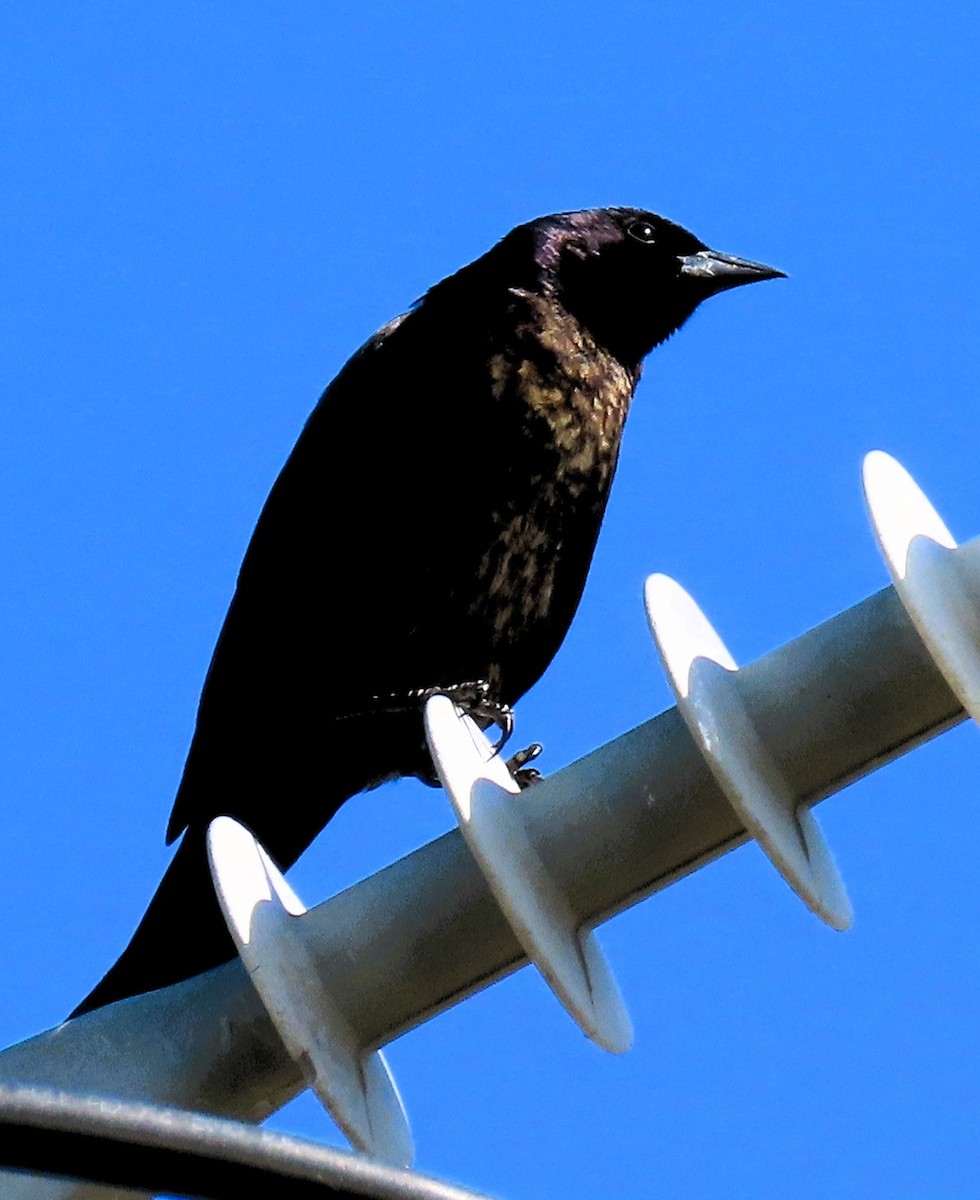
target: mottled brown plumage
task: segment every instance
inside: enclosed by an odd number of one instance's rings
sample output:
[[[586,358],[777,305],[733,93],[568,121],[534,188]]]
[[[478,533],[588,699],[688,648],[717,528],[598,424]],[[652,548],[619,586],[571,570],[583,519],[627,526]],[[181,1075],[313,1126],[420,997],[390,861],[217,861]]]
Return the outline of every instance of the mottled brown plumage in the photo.
[[[497,695],[509,703],[526,689],[523,680],[517,692],[508,685],[507,670],[510,646],[515,654],[539,626],[560,625],[554,614],[576,606],[585,577],[577,569],[584,555],[590,559],[618,456],[621,434],[635,384],[635,375],[593,340],[586,329],[553,298],[521,290],[514,294],[509,307],[515,333],[507,346],[489,358],[490,392],[496,404],[519,415],[521,440],[533,450],[519,486],[496,507],[494,536],[479,562],[469,614],[494,634],[496,660],[489,663],[487,677]],[[559,627],[557,642],[565,635]]]
[[[431,289],[410,312],[388,324],[354,355],[321,398],[269,497],[250,544],[202,693],[197,725],[167,835],[183,842],[128,950],[76,1013],[137,992],[169,984],[223,961],[234,953],[211,890],[203,838],[212,817],[227,812],[251,827],[283,868],[292,863],[348,797],[397,775],[432,775],[420,718],[420,693],[485,679],[493,701],[510,706],[540,677],[563,640],[581,595],[616,465],[622,431],[644,355],[676,330],[704,297],[779,272],[709,252],[692,234],[653,214],[625,208],[552,215],[516,228],[487,254]]]

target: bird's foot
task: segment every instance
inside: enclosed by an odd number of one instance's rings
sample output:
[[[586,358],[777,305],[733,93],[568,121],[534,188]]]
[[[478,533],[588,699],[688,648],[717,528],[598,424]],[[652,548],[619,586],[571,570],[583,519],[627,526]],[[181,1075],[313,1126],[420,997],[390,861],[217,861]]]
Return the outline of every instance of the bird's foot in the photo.
[[[494,752],[499,753],[510,738],[514,727],[514,715],[511,706],[503,703],[492,696],[489,682],[485,680],[465,682],[445,687],[436,687],[424,690],[419,697],[423,703],[434,695],[446,695],[467,715],[474,719],[484,730],[492,725],[500,729],[500,736],[494,747]]]
[[[532,743],[531,745],[513,755],[506,764],[516,783],[523,790],[540,781],[542,777],[540,770],[526,765],[539,757],[543,750],[542,743]]]
[[[462,711],[484,729],[496,724],[502,733],[492,750],[497,756],[513,733],[514,717],[511,707],[493,698],[488,681],[478,680],[445,687],[435,687],[421,690],[415,694],[423,704],[434,695],[445,695]],[[540,771],[528,765],[539,757],[543,749],[541,743],[532,743],[506,760],[507,768],[522,791],[542,779]],[[429,770],[419,773],[419,778],[429,786],[439,786],[438,778],[430,759]]]

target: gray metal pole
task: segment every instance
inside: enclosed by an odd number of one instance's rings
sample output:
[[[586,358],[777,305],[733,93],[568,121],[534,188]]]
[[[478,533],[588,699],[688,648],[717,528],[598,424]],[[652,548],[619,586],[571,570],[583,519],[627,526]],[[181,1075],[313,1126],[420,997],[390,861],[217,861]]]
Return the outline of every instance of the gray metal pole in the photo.
[[[237,1200],[250,1194],[294,1200],[487,1200],[475,1194],[413,1172],[385,1166],[348,1152],[232,1122],[174,1109],[0,1085],[0,1163],[25,1171],[38,1171],[56,1162],[65,1175],[215,1200]]]
[[[517,798],[537,852],[583,922],[601,922],[742,843],[746,836],[673,708],[553,775]],[[887,588],[739,671],[745,705],[764,741],[797,794],[815,802],[964,719],[963,711],[927,653],[892,588]],[[322,904],[306,915],[320,972],[366,1044],[382,1045],[523,964],[523,953],[455,830]],[[180,985],[119,1003],[21,1043],[0,1054],[0,1079],[145,1100],[258,1122],[303,1087],[299,1070],[287,1057],[241,966],[234,962]],[[107,1197],[109,1192],[10,1176],[3,1194],[16,1198]],[[979,538],[955,552],[966,570],[980,581]]]

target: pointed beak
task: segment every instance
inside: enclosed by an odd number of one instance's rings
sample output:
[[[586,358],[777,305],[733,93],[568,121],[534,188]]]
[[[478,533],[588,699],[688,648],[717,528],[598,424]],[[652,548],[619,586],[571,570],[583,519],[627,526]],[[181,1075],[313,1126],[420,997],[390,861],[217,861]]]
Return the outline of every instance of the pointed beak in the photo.
[[[746,284],[769,279],[786,277],[784,272],[769,266],[707,249],[679,259],[681,276],[698,281],[709,295]]]

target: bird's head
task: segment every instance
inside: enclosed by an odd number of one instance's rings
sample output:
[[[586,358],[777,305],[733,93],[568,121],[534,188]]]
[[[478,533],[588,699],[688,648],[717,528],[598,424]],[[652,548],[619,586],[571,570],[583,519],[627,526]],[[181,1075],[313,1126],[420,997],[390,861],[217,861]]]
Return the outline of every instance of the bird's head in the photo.
[[[532,239],[539,286],[548,292],[626,366],[637,368],[643,357],[680,327],[703,300],[721,291],[758,281],[784,276],[780,270],[710,250],[689,231],[656,214],[632,208],[607,208],[557,214],[540,218],[514,231]]]

